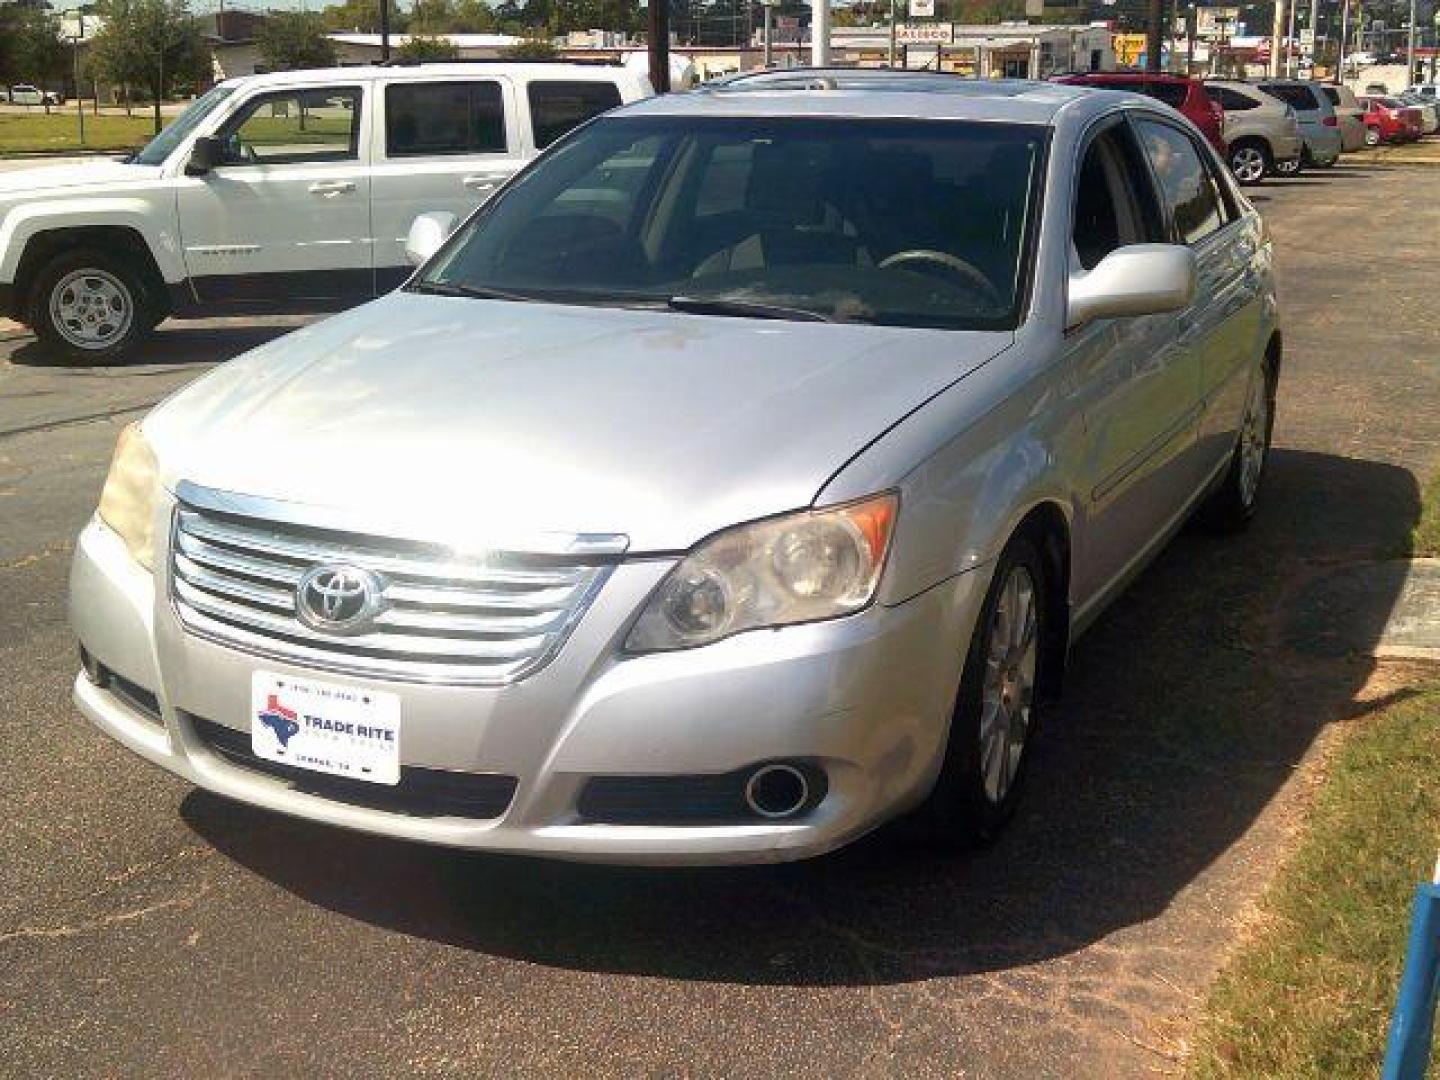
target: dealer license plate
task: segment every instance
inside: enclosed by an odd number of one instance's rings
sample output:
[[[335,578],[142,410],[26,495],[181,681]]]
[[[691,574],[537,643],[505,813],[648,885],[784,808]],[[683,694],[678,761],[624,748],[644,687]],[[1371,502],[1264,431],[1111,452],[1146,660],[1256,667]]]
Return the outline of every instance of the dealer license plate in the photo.
[[[251,721],[251,744],[254,755],[268,761],[378,784],[395,785],[400,780],[400,698],[392,693],[259,671],[252,674]]]

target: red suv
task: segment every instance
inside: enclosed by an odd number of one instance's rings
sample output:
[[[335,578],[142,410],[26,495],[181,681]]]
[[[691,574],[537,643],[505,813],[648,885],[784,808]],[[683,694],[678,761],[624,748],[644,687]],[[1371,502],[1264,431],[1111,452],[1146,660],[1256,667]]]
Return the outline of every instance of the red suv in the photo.
[[[1224,110],[1206,94],[1203,83],[1198,80],[1172,74],[1129,72],[1088,72],[1054,77],[1054,81],[1067,84],[1089,86],[1140,93],[1159,100],[1179,111],[1199,129],[1223,159],[1228,152],[1222,133]]]
[[[1382,143],[1394,143],[1414,141],[1420,138],[1423,130],[1420,112],[1393,98],[1374,96],[1360,96],[1359,101],[1365,126],[1365,142],[1367,146],[1376,146]]]

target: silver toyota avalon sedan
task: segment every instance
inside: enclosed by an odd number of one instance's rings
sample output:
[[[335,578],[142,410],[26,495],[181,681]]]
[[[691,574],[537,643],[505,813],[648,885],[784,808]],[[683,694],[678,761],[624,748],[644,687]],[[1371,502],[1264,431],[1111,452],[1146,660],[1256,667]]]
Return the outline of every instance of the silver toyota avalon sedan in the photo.
[[[74,696],[87,718],[136,753],[215,793],[319,822],[440,845],[614,862],[725,863],[813,857],[911,811],[938,838],[964,844],[991,837],[1016,808],[1039,720],[1058,696],[1070,643],[1190,516],[1233,529],[1251,517],[1265,466],[1281,352],[1269,240],[1259,217],[1199,135],[1176,113],[1139,96],[1054,85],[927,80],[746,85],[654,99],[609,113],[561,142],[458,228],[424,214],[410,239],[423,268],[395,294],[273,342],[211,372],[126,430],[73,564],[72,609],[84,661]]]

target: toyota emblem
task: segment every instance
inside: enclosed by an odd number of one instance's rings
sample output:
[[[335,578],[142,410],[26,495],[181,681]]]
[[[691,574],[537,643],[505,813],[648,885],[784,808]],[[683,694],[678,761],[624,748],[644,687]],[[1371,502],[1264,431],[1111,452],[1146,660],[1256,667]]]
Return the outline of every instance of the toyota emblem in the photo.
[[[350,634],[366,630],[383,605],[383,585],[373,572],[347,565],[323,565],[311,569],[303,575],[296,587],[296,606],[299,620],[314,629],[335,634]]]

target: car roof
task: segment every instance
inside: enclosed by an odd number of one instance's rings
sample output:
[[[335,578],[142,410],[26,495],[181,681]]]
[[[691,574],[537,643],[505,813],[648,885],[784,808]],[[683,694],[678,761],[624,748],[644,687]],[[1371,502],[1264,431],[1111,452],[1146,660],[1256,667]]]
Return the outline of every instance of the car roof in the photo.
[[[619,76],[630,80],[639,76],[622,65],[586,62],[485,61],[451,61],[430,63],[371,64],[341,67],[301,69],[242,76],[226,81],[236,85],[257,86],[286,86],[302,83],[307,85],[328,84],[352,84],[358,81],[393,80],[410,78],[453,77],[475,78],[498,73],[537,79],[550,78],[615,80]]]
[[[622,108],[617,114],[632,116],[806,116],[823,117],[948,119],[1049,125],[1061,109],[1079,103],[1119,100],[1120,94],[1091,88],[1028,80],[975,80],[933,75],[916,79],[891,71],[888,78],[877,76],[844,77],[813,70],[788,82],[750,83],[746,80],[713,84],[691,92],[647,98]]]

